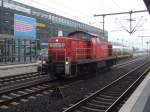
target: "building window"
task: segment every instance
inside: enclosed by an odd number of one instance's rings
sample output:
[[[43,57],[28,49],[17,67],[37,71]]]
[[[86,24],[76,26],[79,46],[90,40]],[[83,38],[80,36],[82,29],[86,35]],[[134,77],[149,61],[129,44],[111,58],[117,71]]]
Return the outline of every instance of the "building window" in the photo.
[[[65,19],[62,19],[62,22],[64,26],[65,24]]]
[[[48,17],[51,22],[52,19],[52,15],[48,15],[50,16]]]
[[[57,23],[57,17],[56,16],[52,16],[52,21],[53,23]]]
[[[9,8],[14,10],[21,11],[26,13],[31,14],[31,9],[25,7],[20,4],[15,4],[15,2],[4,1],[3,4],[4,2],[4,7]]]

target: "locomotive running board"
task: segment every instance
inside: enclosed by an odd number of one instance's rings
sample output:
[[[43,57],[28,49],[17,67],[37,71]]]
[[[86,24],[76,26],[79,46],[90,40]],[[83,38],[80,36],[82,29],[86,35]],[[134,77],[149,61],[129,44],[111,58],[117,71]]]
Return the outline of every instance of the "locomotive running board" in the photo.
[[[83,64],[97,62],[102,61],[113,60],[117,60],[117,57],[116,56],[112,56],[110,57],[97,59],[90,60],[92,59],[86,59],[78,60],[74,61],[74,63],[79,64]]]

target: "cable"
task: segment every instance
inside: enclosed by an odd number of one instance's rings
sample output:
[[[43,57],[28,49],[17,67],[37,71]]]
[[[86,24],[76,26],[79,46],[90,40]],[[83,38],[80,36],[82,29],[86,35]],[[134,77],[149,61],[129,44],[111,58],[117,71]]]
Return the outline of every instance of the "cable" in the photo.
[[[126,31],[129,33],[130,33],[128,29],[127,31],[127,28],[116,18],[115,18],[118,22],[121,27]]]
[[[74,17],[79,18],[73,14],[71,13],[73,12],[68,12],[71,10],[63,11],[65,10],[62,11],[61,9],[61,11],[55,8],[55,10],[59,11],[60,13],[64,12],[62,13],[66,13]],[[33,2],[38,4],[42,6],[44,6],[48,8],[50,7],[46,5],[41,3],[34,0],[33,1]],[[66,8],[64,6],[60,4],[59,6],[64,7],[62,8]],[[84,13],[85,17],[86,18],[90,15],[85,15]],[[81,12],[76,13],[79,14],[80,13],[81,15]],[[57,3],[55,2],[55,4],[59,4]],[[91,19],[90,16],[89,19]],[[88,21],[90,20],[85,20]],[[67,7],[66,9],[68,9]],[[81,19],[80,17],[79,19]],[[53,9],[54,9],[54,8],[53,7]],[[70,9],[70,8],[69,7],[69,9]],[[72,8],[72,10],[73,10],[73,9]],[[82,13],[82,15],[83,15],[83,14]]]
[[[65,11],[60,10],[52,7],[50,7],[46,5],[41,3],[34,0],[31,0],[31,2],[33,2],[39,5],[46,7],[46,8],[54,10],[60,13],[61,16],[61,13],[67,13],[67,15],[74,16],[72,17],[79,18],[77,17],[76,16]],[[35,7],[41,9],[42,10],[44,10],[38,7]],[[15,1],[20,2],[20,1],[15,0]],[[29,5],[32,7],[34,6]],[[23,4],[25,3],[23,2],[22,2]],[[51,12],[54,13],[56,12]],[[45,11],[47,11],[46,9]],[[63,15],[62,14],[62,16],[63,16]]]
[[[88,15],[87,15],[84,13],[73,9],[67,6],[61,4],[57,2],[52,0],[47,0],[50,1],[64,8],[68,10],[68,9],[73,11],[74,12],[79,13],[83,15],[85,15],[85,17],[90,16]]]
[[[138,28],[138,26],[135,28],[133,32],[137,31],[140,27],[141,26],[148,20],[146,18],[139,26]]]
[[[108,8],[112,10],[114,10],[111,6],[107,4],[100,0],[96,0],[99,2],[101,2],[102,6],[106,6],[106,8]]]
[[[122,9],[115,1],[116,0],[112,0],[112,1],[117,7],[123,11],[126,11]]]

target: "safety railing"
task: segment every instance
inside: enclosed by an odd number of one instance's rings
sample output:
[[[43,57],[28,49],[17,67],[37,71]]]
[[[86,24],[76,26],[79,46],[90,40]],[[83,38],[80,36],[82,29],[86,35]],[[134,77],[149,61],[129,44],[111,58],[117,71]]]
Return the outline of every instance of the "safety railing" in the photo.
[[[35,62],[37,58],[37,50],[36,41],[35,39],[33,44],[33,40],[19,39],[18,39],[14,37],[6,37],[2,35],[0,35],[0,65],[7,64],[13,64],[24,63]]]

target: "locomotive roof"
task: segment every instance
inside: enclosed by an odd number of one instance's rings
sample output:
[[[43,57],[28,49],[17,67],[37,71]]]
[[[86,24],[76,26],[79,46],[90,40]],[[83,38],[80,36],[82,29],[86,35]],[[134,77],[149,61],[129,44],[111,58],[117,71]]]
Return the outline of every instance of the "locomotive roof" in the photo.
[[[81,33],[89,35],[94,37],[98,37],[98,35],[93,33],[82,31],[76,31],[69,33],[68,36],[75,35],[73,34]]]

